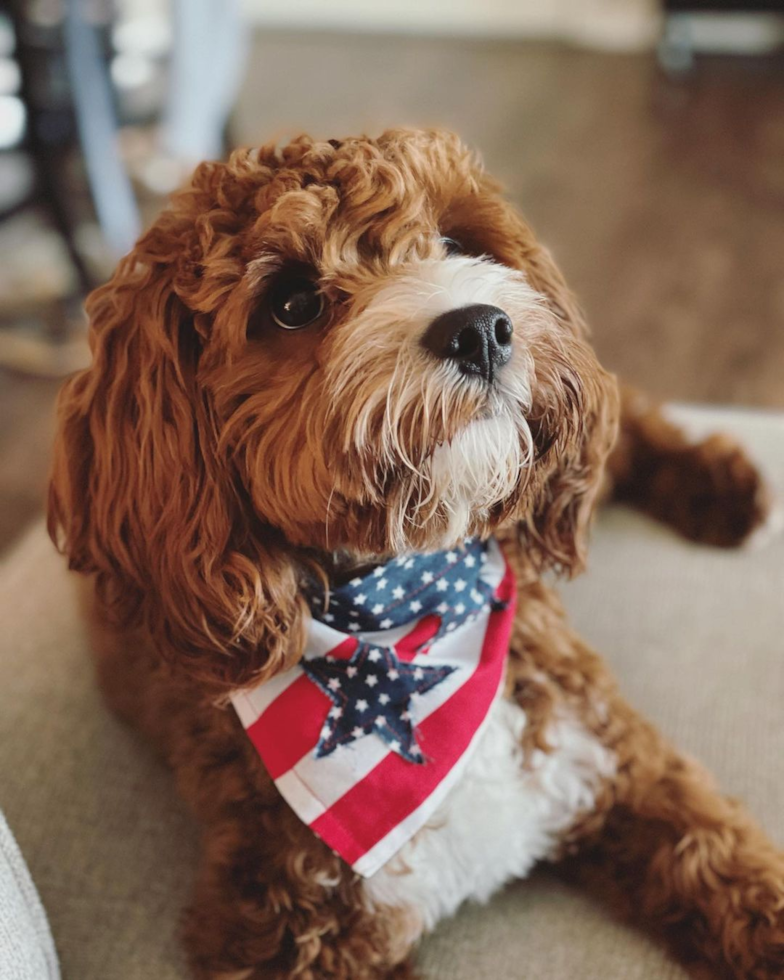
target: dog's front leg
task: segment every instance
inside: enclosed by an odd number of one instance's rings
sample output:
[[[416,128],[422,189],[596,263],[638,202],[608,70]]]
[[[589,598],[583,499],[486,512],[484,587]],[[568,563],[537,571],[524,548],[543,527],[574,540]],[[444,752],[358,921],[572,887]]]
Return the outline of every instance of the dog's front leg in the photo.
[[[284,804],[258,809],[246,802],[236,804],[235,813],[208,827],[204,837],[205,851],[194,900],[185,922],[185,941],[194,976],[200,980],[400,980],[413,977],[408,957],[408,932],[398,910],[369,911],[362,901],[356,876],[285,809]]]
[[[743,980],[773,980],[784,976],[784,858],[739,804],[722,796],[704,769],[680,754],[622,699],[605,663],[570,630],[556,595],[533,579],[520,587],[519,613],[511,639],[510,693],[526,711],[525,746],[549,752],[548,735],[560,713],[574,716],[610,752],[615,773],[603,781],[589,812],[585,812],[562,843],[564,852],[578,854],[577,865],[607,893],[615,894],[644,924],[666,935],[682,953],[709,963],[722,976]]]
[[[619,768],[602,801],[604,819],[600,828],[593,827],[586,837],[583,870],[599,885],[616,889],[617,896],[631,907],[642,923],[662,932],[685,959],[707,961],[723,976],[744,980],[773,980],[784,976],[784,859],[739,803],[719,793],[710,776],[696,763],[678,753],[643,720],[617,702],[612,705],[616,735],[613,740]]]

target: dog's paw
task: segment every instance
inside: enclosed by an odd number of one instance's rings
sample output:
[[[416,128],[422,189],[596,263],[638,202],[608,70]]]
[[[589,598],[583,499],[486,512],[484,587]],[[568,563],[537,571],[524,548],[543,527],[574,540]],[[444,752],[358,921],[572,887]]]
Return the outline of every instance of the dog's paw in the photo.
[[[656,476],[661,491],[662,517],[688,539],[698,543],[724,548],[757,547],[770,538],[777,529],[778,512],[774,505],[773,495],[763,476],[741,446],[728,436],[716,434],[671,458]]]
[[[724,884],[721,899],[727,902],[720,933],[730,975],[735,980],[781,980],[784,976],[784,854],[769,852],[751,852],[759,865],[753,872],[733,883],[728,879]]]
[[[748,923],[747,939],[749,944],[734,967],[736,980],[780,980],[784,975],[784,909],[780,909],[778,913],[763,919],[756,918]]]

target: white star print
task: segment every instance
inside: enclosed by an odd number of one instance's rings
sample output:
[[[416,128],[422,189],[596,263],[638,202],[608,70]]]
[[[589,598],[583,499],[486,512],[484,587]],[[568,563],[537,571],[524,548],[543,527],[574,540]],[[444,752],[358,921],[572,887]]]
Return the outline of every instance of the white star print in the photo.
[[[420,611],[422,607],[422,603],[416,600],[410,603],[410,608],[412,612],[416,613]]]
[[[443,616],[448,612],[449,607],[446,602],[442,602],[437,608],[436,606],[436,611]]]
[[[374,577],[378,578],[382,576],[383,574],[383,566],[379,566],[374,570],[373,575]]]
[[[387,677],[392,680],[395,680],[399,678],[399,672],[394,668],[390,668],[387,672]]]
[[[351,631],[356,632],[360,630],[360,625],[356,623],[350,623],[348,626],[348,630]]]
[[[467,583],[461,579],[459,579],[454,583],[454,587],[457,592],[462,592],[466,587]]]
[[[333,614],[329,613],[325,613],[323,616],[324,621],[329,622],[333,622],[335,618]]]
[[[333,691],[340,689],[341,685],[339,678],[333,678],[328,681],[328,687]]]
[[[404,589],[398,586],[393,589],[393,593],[394,598],[398,599],[402,599],[405,594]]]
[[[381,658],[381,654],[377,649],[372,649],[368,655],[368,660],[373,663],[377,662]]]
[[[357,710],[361,712],[366,710],[368,706],[368,702],[364,699],[357,699],[356,706]]]
[[[370,674],[366,679],[365,683],[370,687],[375,687],[378,682],[378,679],[376,675]]]
[[[389,742],[389,744],[390,748],[394,751],[399,751],[400,747],[400,744],[398,740],[393,740]]]
[[[383,590],[387,585],[389,581],[385,578],[380,578],[376,585],[376,590]]]
[[[419,680],[424,676],[423,672],[421,668],[417,667],[414,671],[413,674],[414,679]]]
[[[358,594],[353,601],[354,605],[362,605],[365,603],[367,596],[364,594]]]
[[[423,584],[431,584],[434,578],[434,574],[428,571],[424,571],[421,576],[421,580]]]
[[[437,591],[442,592],[447,591],[448,587],[448,582],[444,579],[439,579],[437,583],[436,582],[436,587]]]
[[[355,577],[355,578],[351,580],[350,585],[354,586],[358,586],[362,584],[362,579],[359,577]]]
[[[352,735],[356,740],[365,734],[363,729],[359,727],[355,727],[352,731]]]
[[[451,564],[456,562],[458,557],[454,551],[450,551],[445,556],[447,561]]]
[[[386,693],[380,694],[378,699],[380,704],[385,705],[389,702],[390,698]]]
[[[378,603],[373,606],[372,610],[373,614],[378,614],[383,611],[384,607],[383,604]]]
[[[331,729],[328,725],[324,725],[321,731],[321,737],[325,739],[329,737],[331,733]]]
[[[465,611],[465,605],[462,603],[458,603],[455,607],[455,611],[458,615],[462,615]]]
[[[387,629],[392,626],[393,621],[389,618],[386,618],[380,622],[380,627],[383,629]]]
[[[349,665],[346,670],[346,672],[349,678],[355,677],[357,673],[357,667],[353,666],[354,665]]]
[[[375,724],[380,727],[384,726],[386,723],[386,719],[382,716],[377,716],[375,720]]]
[[[408,570],[410,570],[414,565],[414,559],[412,558],[408,558],[405,563],[403,567]]]
[[[342,708],[336,706],[331,709],[328,716],[335,719],[339,719],[343,714]]]
[[[464,563],[466,567],[471,568],[475,567],[475,559],[473,555],[468,555],[465,559]]]

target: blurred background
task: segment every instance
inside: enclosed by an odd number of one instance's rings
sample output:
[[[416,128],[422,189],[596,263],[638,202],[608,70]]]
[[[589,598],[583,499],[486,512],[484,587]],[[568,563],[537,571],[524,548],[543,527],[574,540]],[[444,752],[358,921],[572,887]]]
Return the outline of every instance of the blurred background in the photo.
[[[11,0],[0,8],[0,554],[42,510],[56,391],[64,376],[88,360],[81,299],[103,279],[196,161],[304,130],[324,138],[379,131],[394,124],[448,125],[476,146],[558,260],[590,317],[599,354],[608,366],[662,399],[783,408],[784,395],[784,0],[157,0]]]

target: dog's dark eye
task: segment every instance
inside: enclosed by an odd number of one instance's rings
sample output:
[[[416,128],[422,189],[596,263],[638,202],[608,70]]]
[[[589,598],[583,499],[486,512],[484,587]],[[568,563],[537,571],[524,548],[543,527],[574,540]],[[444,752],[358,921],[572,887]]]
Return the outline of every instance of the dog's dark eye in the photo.
[[[284,278],[274,285],[270,296],[269,305],[271,317],[278,326],[286,330],[296,330],[306,326],[320,317],[324,309],[324,299],[315,283],[304,277]]]
[[[461,243],[455,239],[450,237],[442,237],[441,242],[448,256],[461,255],[465,255],[465,250]]]

